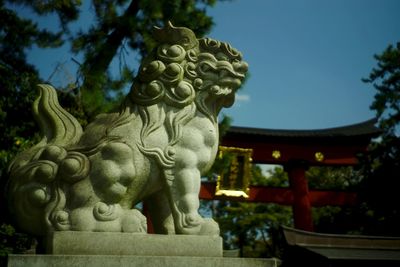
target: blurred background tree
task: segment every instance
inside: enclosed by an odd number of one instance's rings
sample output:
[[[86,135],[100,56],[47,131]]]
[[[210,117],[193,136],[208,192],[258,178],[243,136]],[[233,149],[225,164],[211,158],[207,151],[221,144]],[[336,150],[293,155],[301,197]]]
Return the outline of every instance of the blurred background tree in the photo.
[[[3,192],[6,181],[6,169],[9,162],[19,150],[31,146],[35,141],[35,134],[38,130],[32,117],[30,108],[34,99],[36,86],[41,80],[36,69],[26,61],[26,50],[35,45],[45,48],[59,46],[61,42],[61,35],[57,33],[52,33],[38,27],[33,21],[19,17],[16,12],[6,7],[4,1],[0,1],[0,91],[0,128],[2,133],[0,136],[0,176],[1,196],[0,203],[1,207],[0,236],[0,253],[1,259],[0,266],[3,262],[7,253],[17,253],[25,250],[30,246],[32,239],[25,235],[16,233],[14,227],[11,226],[9,217],[6,211],[6,202]]]
[[[373,68],[368,78],[362,79],[366,83],[372,84],[376,90],[374,100],[370,108],[375,111],[378,122],[377,126],[381,131],[381,135],[372,141],[367,152],[360,157],[360,166],[356,169],[335,169],[336,174],[332,176],[327,173],[318,173],[309,177],[310,187],[315,186],[318,181],[312,177],[331,177],[329,184],[335,188],[344,189],[349,189],[358,193],[359,203],[356,207],[325,207],[314,209],[313,215],[317,231],[333,233],[349,233],[369,235],[394,236],[400,236],[400,195],[397,191],[400,187],[400,134],[399,130],[400,122],[400,42],[396,46],[390,45],[381,53],[374,56],[377,66]],[[323,172],[332,171],[326,168]]]
[[[224,242],[224,250],[237,251],[237,256],[244,257],[280,257],[282,253],[280,230],[280,225],[293,226],[292,212],[290,207],[280,205],[272,203],[251,203],[243,201],[214,200],[211,205],[212,217],[216,219],[219,224]],[[252,165],[252,177],[250,185],[261,186],[288,187],[288,178],[282,167],[277,167],[269,170],[265,175],[259,165]],[[222,161],[217,160],[216,165],[220,164]],[[222,166],[216,166],[215,169],[220,169]]]
[[[379,127],[382,131],[381,136],[372,142],[370,150],[364,159],[362,171],[364,178],[362,182],[361,195],[365,218],[362,231],[367,234],[382,235],[391,235],[400,236],[400,196],[399,192],[400,184],[400,134],[399,130],[400,122],[400,42],[395,46],[389,45],[382,53],[374,56],[377,62],[377,66],[371,72],[368,78],[364,79],[364,82],[373,84],[376,90],[375,98],[370,108],[375,111],[379,122]]]
[[[156,1],[123,1],[119,0],[111,1],[101,1],[93,0],[92,2],[95,18],[90,27],[70,36],[72,52],[76,54],[83,53],[83,60],[79,69],[81,77],[79,87],[85,112],[90,118],[100,111],[108,110],[113,108],[117,99],[121,99],[127,84],[131,83],[135,75],[134,62],[127,62],[125,56],[133,50],[138,56],[138,61],[155,47],[155,42],[152,36],[152,30],[154,26],[163,26],[165,22],[170,21],[175,25],[184,26],[191,29],[200,37],[207,33],[213,25],[212,18],[206,14],[206,8],[215,4],[216,0],[202,0],[194,1],[176,0],[170,1],[166,0]],[[115,58],[119,60],[120,74],[114,78],[110,71],[110,65]]]

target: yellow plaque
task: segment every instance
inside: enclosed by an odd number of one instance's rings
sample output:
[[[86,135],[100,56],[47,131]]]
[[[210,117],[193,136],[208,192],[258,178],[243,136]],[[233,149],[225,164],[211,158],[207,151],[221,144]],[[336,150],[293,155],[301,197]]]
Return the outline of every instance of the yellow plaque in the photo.
[[[240,197],[249,198],[249,186],[251,178],[251,173],[252,149],[248,149],[232,147],[228,147],[220,146],[219,151],[218,160],[222,162],[222,166],[219,171],[220,171],[217,182],[216,195],[218,196],[223,195],[231,197]]]

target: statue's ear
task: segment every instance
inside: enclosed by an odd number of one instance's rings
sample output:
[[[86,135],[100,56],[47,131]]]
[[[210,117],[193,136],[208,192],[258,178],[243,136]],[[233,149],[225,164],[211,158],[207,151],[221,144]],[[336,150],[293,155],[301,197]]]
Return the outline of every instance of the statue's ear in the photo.
[[[173,45],[174,44],[180,45],[187,50],[191,49],[198,45],[198,41],[193,31],[187,28],[183,27],[177,27],[173,26],[172,22],[168,21],[163,28],[155,27],[153,29],[153,35],[156,40],[160,43],[169,44]]]
[[[153,33],[156,31],[160,31],[166,28],[174,28],[174,27],[171,21],[168,20],[165,25],[164,28],[159,27],[157,26],[153,26]]]
[[[168,20],[167,23],[166,27],[173,28],[174,28],[174,27],[171,21]]]
[[[169,43],[167,39],[171,39],[171,36],[168,36],[175,27],[173,25],[171,21],[167,21],[167,22],[164,27],[165,28],[156,27],[158,26],[153,26],[153,35],[155,39],[161,43]]]

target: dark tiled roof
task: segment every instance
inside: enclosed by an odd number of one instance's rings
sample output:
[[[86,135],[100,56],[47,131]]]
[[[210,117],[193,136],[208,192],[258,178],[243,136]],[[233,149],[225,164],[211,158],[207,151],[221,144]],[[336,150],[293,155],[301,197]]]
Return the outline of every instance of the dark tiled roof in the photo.
[[[356,124],[346,126],[331,128],[324,129],[304,130],[293,130],[271,129],[254,128],[242,127],[236,127],[234,126],[229,129],[227,135],[248,135],[262,137],[290,138],[321,138],[352,137],[366,137],[370,138],[378,136],[380,134],[380,130],[376,127],[377,120],[375,118],[367,121]]]
[[[400,266],[400,237],[366,236],[327,234],[316,233],[304,231],[282,226],[283,233],[288,246],[291,248],[287,257],[287,266],[304,266],[300,263],[307,263],[307,266]],[[291,260],[295,265],[288,264]]]

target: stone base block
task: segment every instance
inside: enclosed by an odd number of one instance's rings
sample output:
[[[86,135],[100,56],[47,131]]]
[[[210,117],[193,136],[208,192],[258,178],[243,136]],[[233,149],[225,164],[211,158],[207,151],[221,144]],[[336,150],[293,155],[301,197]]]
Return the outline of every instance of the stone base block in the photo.
[[[96,267],[100,266],[105,267],[123,267],[127,266],[132,267],[188,267],[204,267],[206,266],[221,267],[275,267],[279,266],[280,261],[276,259],[262,259],[240,258],[207,257],[203,257],[153,256],[120,256],[82,255],[9,255],[8,264],[9,267],[42,267],[67,266],[76,267],[80,266],[89,267]]]
[[[140,234],[103,232],[87,232],[65,231],[58,231],[48,236],[45,242],[46,253],[56,255],[128,255],[151,256],[183,256],[206,257],[222,257],[223,253],[222,242],[222,238],[218,236],[170,235]]]

